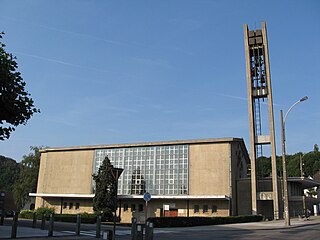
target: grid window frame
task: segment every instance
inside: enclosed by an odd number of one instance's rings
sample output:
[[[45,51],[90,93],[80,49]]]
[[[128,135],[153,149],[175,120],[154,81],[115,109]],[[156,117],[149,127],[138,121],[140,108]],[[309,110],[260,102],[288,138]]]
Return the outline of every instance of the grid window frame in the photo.
[[[188,187],[189,175],[189,145],[161,145],[159,146],[133,147],[119,148],[97,149],[95,151],[94,164],[93,169],[96,174],[105,157],[108,156],[111,162],[114,167],[124,168],[124,171],[119,179],[118,186],[118,194],[123,195],[131,195],[142,194],[147,191],[153,195],[187,195],[189,191]],[[135,171],[139,170],[143,178],[144,186],[137,184],[134,186],[132,181],[136,178]]]

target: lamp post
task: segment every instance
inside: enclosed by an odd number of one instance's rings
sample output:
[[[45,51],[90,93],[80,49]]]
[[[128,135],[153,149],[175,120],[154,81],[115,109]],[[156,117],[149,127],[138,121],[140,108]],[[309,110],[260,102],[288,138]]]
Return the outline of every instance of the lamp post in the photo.
[[[118,180],[120,176],[124,169],[120,168],[112,168],[112,171],[111,172],[116,184],[116,191],[115,202],[114,217],[113,234],[113,240],[115,240],[116,223],[116,219],[117,215],[116,217],[117,207],[117,200],[118,184]]]
[[[306,154],[301,153],[300,158],[300,177],[303,178],[304,176],[303,167],[304,165],[303,160],[303,156],[304,158]]]
[[[0,225],[3,225],[4,224],[5,210],[4,202],[5,200],[5,195],[6,195],[4,191],[0,191],[0,209],[2,210],[1,212],[0,221]]]
[[[285,224],[286,226],[290,226],[289,204],[288,193],[287,175],[286,168],[286,157],[285,138],[285,124],[288,114],[294,106],[308,99],[308,98],[309,97],[305,96],[291,106],[286,113],[284,119],[282,110],[280,110],[281,125],[282,147],[282,151],[283,171],[283,190],[284,210]]]

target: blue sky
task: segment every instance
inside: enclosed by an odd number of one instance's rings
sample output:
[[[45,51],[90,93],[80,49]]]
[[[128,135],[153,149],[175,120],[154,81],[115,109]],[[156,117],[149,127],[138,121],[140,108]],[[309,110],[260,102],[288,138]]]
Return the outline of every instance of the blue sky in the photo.
[[[305,95],[309,95],[309,100],[298,105],[291,111],[286,123],[287,153],[312,151],[314,143],[320,144],[320,112],[319,107],[320,71],[320,1],[314,0],[263,1],[174,0],[149,1],[107,0],[57,0],[53,1],[27,0],[21,1],[1,0],[0,31],[6,32],[3,41],[7,46],[6,50],[17,56],[18,68],[27,84],[27,88],[41,112],[33,116],[26,126],[19,126],[9,140],[0,142],[0,154],[20,161],[23,155],[28,154],[30,146],[43,146],[58,147],[174,140],[231,137],[244,138],[249,151],[249,132],[243,30],[243,24],[247,23],[250,29],[261,28],[261,21],[266,21],[268,35],[276,130],[277,153],[281,155],[280,120],[279,115],[280,109],[286,110],[296,101]]]

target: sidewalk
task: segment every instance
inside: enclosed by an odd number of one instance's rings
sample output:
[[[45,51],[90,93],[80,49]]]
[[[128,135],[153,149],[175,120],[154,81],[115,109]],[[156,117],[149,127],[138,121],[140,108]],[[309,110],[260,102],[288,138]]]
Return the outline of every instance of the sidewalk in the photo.
[[[228,227],[238,229],[244,229],[261,230],[276,229],[297,228],[302,226],[311,225],[315,225],[320,224],[320,216],[312,216],[307,220],[295,218],[290,219],[291,225],[289,226],[285,226],[285,221],[283,220],[268,221],[244,223],[232,224],[223,225],[224,227]],[[214,225],[217,226],[223,226],[221,225]]]
[[[221,230],[222,228],[226,230],[235,231],[240,229],[261,230],[270,230],[281,229],[296,228],[308,225],[320,225],[320,216],[313,216],[308,220],[301,220],[297,218],[291,219],[291,226],[287,227],[286,228],[284,220],[257,222],[235,224],[215,225],[211,225],[212,229]],[[17,238],[24,239],[24,240],[31,239],[45,240],[46,239],[55,239],[57,240],[62,239],[89,240],[96,239],[93,235],[89,236],[85,236],[84,233],[82,235],[78,236],[71,232],[62,232],[54,231],[53,237],[48,237],[48,230],[42,230],[38,228],[22,227],[18,227],[17,234]],[[6,225],[4,226],[0,226],[0,239],[10,239],[11,235],[11,226]],[[166,232],[171,233],[176,231],[180,231],[184,228],[156,228],[154,234],[156,235],[158,231],[164,233]],[[131,239],[130,234],[122,235],[116,234],[118,240],[127,240]],[[120,229],[118,233],[122,233]],[[193,227],[196,228],[202,228],[200,227]]]
[[[48,230],[42,230],[38,228],[24,227],[19,226],[17,229],[17,233],[16,237],[19,238],[28,239],[32,239],[36,238],[39,239],[51,239],[51,237],[49,238],[48,235]],[[11,226],[0,226],[0,239],[10,239],[11,237]],[[71,234],[62,233],[58,232],[54,232],[53,235],[54,236],[53,238],[62,236],[67,237],[71,235]],[[73,237],[69,239],[77,239]]]
[[[76,236],[75,232],[67,231],[54,231],[53,233],[53,237],[48,237],[48,230],[42,230],[38,228],[25,227],[19,226],[17,229],[17,233],[16,238],[25,240],[30,239],[36,239],[40,240],[45,239],[64,239],[87,240],[98,239],[96,238],[95,237],[95,231],[80,231],[80,236]],[[6,225],[4,226],[0,226],[0,239],[11,239],[11,226]],[[117,238],[117,239],[122,240],[130,239],[131,238],[129,234],[127,234],[123,236],[116,234]],[[121,229],[115,232],[121,233]],[[101,234],[101,239],[102,237],[102,232]]]

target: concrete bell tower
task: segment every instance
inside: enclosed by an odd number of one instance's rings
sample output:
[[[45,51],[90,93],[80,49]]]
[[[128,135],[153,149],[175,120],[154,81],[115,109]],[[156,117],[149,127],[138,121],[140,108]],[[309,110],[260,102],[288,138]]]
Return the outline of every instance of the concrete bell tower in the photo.
[[[273,201],[273,217],[275,220],[279,219],[279,207],[278,184],[276,161],[276,149],[275,142],[274,119],[272,94],[269,59],[267,34],[266,29],[266,23],[262,21],[262,29],[249,30],[248,25],[244,23],[244,37],[246,61],[246,75],[247,81],[248,103],[250,131],[250,147],[251,169],[251,182],[252,204],[252,214],[259,214],[263,212],[264,207],[268,202]],[[257,159],[263,156],[263,148],[269,147],[271,156],[272,176],[272,192],[266,188],[265,176],[258,175],[258,168]]]

